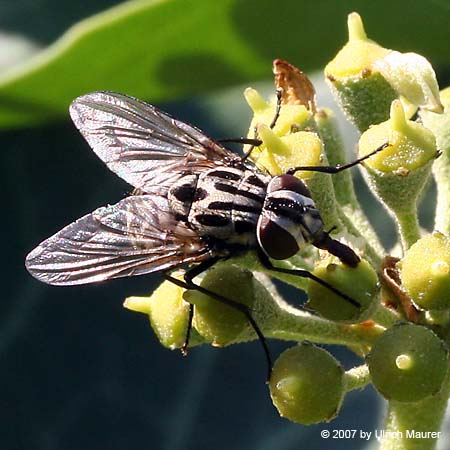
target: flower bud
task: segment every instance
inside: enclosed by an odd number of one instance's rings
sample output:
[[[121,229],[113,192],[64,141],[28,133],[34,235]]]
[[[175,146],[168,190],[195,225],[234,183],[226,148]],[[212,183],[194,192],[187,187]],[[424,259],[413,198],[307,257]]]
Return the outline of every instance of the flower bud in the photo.
[[[189,317],[189,304],[182,299],[184,289],[168,281],[163,281],[157,289],[149,297],[128,297],[124,303],[124,307],[131,310],[148,314],[151,325],[162,345],[170,349],[181,348],[185,341]]]
[[[383,48],[367,38],[359,14],[353,13],[348,16],[349,41],[326,67],[325,74],[335,94],[343,109],[360,131],[364,131],[372,124],[379,123],[387,119],[391,102],[397,98],[401,98],[408,110],[407,114],[410,118],[419,106],[435,112],[442,112],[437,83],[434,71],[430,63],[423,57],[414,53],[402,53]]]
[[[195,306],[193,324],[198,333],[215,346],[224,346],[231,343],[241,334],[246,332],[252,333],[252,328],[246,316],[239,310],[207,295],[191,289],[184,294],[184,298]],[[251,309],[255,300],[252,272],[245,271],[233,265],[220,265],[209,270],[206,274],[201,283],[202,288],[209,290],[236,302],[244,304]]]
[[[369,158],[364,164],[365,166],[380,172],[389,173],[387,172],[396,173],[403,177],[405,173],[420,168],[436,158],[437,154],[436,140],[433,134],[426,128],[420,124],[406,119],[404,110],[400,101],[396,100],[391,104],[390,116],[389,120],[372,127],[362,134],[359,143],[359,150],[360,156],[364,156],[385,143],[389,143],[388,147]]]
[[[360,16],[356,13],[351,13],[348,18],[349,41],[338,53],[332,61],[325,67],[325,75],[341,107],[352,122],[362,131],[366,130],[371,124],[381,122],[388,117],[390,104],[397,96],[396,92],[380,73],[371,69],[374,63],[388,54],[389,50],[382,47],[375,42],[367,38]]]
[[[315,129],[317,124],[314,118],[316,109],[314,88],[306,75],[290,64],[277,59],[274,63],[275,82],[278,88],[282,89],[282,103],[279,117],[273,130],[269,126],[275,115],[275,106],[269,106],[256,91],[248,88],[245,92],[246,98],[255,113],[249,133],[249,137],[254,137],[255,126],[259,138],[263,141],[262,145],[253,149],[251,157],[256,163],[273,175],[279,175],[294,167],[305,166],[320,166],[324,157],[322,142],[317,133],[309,131],[301,131],[302,128]],[[311,171],[298,171],[295,176],[305,180],[326,227],[341,230],[342,224],[336,206],[336,200],[330,175]],[[303,87],[306,92],[302,92]]]
[[[325,73],[329,76],[340,78],[355,76],[362,76],[362,72],[371,67],[374,62],[388,54],[389,50],[382,47],[374,41],[368,39],[360,15],[353,11],[348,17],[347,25],[348,25],[349,40],[330,63],[325,67]]]
[[[379,392],[387,399],[403,402],[416,402],[439,392],[447,375],[448,367],[448,352],[444,343],[429,328],[409,323],[400,323],[384,332],[374,344],[370,353],[366,358],[373,383]]]
[[[433,161],[438,155],[435,138],[431,132],[420,124],[407,120],[401,102],[397,100],[392,103],[390,119],[380,124],[372,126],[361,137],[359,143],[359,154],[363,156],[387,143],[387,147],[371,157],[363,163],[366,169],[366,176],[372,189],[394,216],[399,226],[403,247],[407,248],[415,242],[420,236],[417,218],[417,201],[430,174]]]
[[[450,308],[450,238],[438,232],[435,232],[422,238],[410,247],[403,258],[397,265],[399,269],[403,289],[419,308],[430,310],[440,310]]]
[[[374,68],[379,71],[394,89],[399,96],[403,97],[413,105],[438,113],[443,112],[443,107],[440,101],[439,94],[439,90],[434,70],[428,60],[422,56],[415,53],[401,53],[396,51],[392,51],[374,63]]]
[[[305,106],[300,104],[285,104],[281,107],[279,116],[272,131],[278,136],[284,136],[291,133],[292,129],[300,130],[304,128],[308,125],[311,115]],[[248,136],[250,138],[254,138],[254,132],[257,127],[261,125],[265,125],[269,126],[274,120],[276,112],[276,101],[267,102],[255,89],[247,88],[244,92],[245,99],[254,113],[250,126]],[[255,156],[258,152],[258,148],[254,148]]]
[[[271,397],[274,404],[281,416],[300,424],[312,424],[332,420],[337,414],[341,406],[344,395],[343,370],[338,361],[326,350],[304,343],[298,346],[293,347],[283,352],[274,364],[269,385]]]
[[[300,166],[315,166],[320,165],[320,161],[322,150],[322,144],[316,133],[301,131],[284,136],[280,138],[266,125],[261,125],[257,128],[259,137],[263,140],[261,153],[256,162],[265,168],[273,175],[280,175],[286,172],[289,168]],[[310,171],[295,172],[299,178],[306,179],[310,178],[314,173]]]
[[[340,262],[334,262],[330,263],[330,260],[324,260],[315,267],[313,274],[352,299],[361,304],[360,309],[349,302],[349,301],[314,281],[310,281],[308,287],[308,301],[307,306],[318,312],[325,318],[334,321],[340,321],[350,323],[358,323],[368,319],[373,312],[377,304],[376,300],[378,291],[378,281],[376,273],[366,260],[361,260],[355,269],[345,265]],[[331,261],[338,261],[334,257]]]

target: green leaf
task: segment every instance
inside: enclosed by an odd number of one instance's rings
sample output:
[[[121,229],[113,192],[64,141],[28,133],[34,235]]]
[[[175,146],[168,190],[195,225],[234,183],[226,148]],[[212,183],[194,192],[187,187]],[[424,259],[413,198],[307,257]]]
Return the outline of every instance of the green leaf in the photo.
[[[0,128],[17,127],[46,122],[63,117],[71,100],[81,94],[96,90],[115,90],[148,99],[155,103],[209,91],[231,85],[270,77],[272,59],[278,57],[286,59],[308,71],[324,66],[346,39],[346,15],[355,8],[363,17],[370,35],[384,45],[402,50],[409,49],[422,53],[435,64],[447,63],[447,45],[450,40],[447,9],[444,3],[417,2],[381,0],[375,4],[369,1],[345,2],[322,1],[318,4],[304,0],[158,0],[134,0],[120,5],[81,22],[70,29],[58,41],[25,64],[0,77]],[[420,33],[424,26],[426,16],[426,32]],[[405,10],[408,14],[408,21],[404,20]]]

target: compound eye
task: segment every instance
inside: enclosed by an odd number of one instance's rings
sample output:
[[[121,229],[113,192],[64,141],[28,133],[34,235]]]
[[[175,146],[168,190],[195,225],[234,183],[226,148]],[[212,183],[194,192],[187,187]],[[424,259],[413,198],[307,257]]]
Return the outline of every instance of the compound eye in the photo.
[[[286,259],[298,253],[299,247],[294,237],[287,231],[281,227],[275,222],[267,218],[262,217],[258,224],[257,231],[258,242],[260,246],[269,257],[278,260]]]
[[[311,194],[306,186],[303,181],[292,175],[286,174],[280,176],[274,177],[270,182],[268,188],[268,193],[281,190],[287,190],[295,192],[303,196],[311,198]]]

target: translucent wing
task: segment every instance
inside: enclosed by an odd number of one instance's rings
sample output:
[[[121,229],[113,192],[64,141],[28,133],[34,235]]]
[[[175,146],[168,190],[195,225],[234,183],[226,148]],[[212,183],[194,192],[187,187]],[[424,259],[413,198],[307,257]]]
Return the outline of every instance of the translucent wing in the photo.
[[[70,114],[75,124],[95,152],[106,164],[114,172],[130,184],[146,192],[155,192],[155,187],[168,186],[179,176],[181,171],[197,172],[216,165],[226,165],[228,160],[237,159],[235,155],[206,136],[199,129],[178,120],[150,105],[131,97],[111,92],[97,92],[77,98],[71,105]]]
[[[143,274],[200,261],[210,256],[209,250],[195,233],[180,222],[176,222],[168,209],[167,199],[158,196],[140,195],[126,198],[114,205],[100,208],[69,225],[42,243],[26,257],[26,267],[31,274],[39,280],[52,285],[71,285],[95,282],[113,278]]]

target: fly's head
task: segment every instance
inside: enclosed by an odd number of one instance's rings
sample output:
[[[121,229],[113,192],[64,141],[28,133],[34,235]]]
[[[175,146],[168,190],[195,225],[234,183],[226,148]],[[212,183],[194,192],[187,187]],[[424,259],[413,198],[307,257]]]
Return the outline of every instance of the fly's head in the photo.
[[[296,254],[304,244],[313,242],[323,235],[323,222],[306,185],[299,179],[292,175],[285,174],[274,178],[268,183],[267,193],[257,227],[257,236],[259,245],[268,256],[274,259],[286,259]]]

